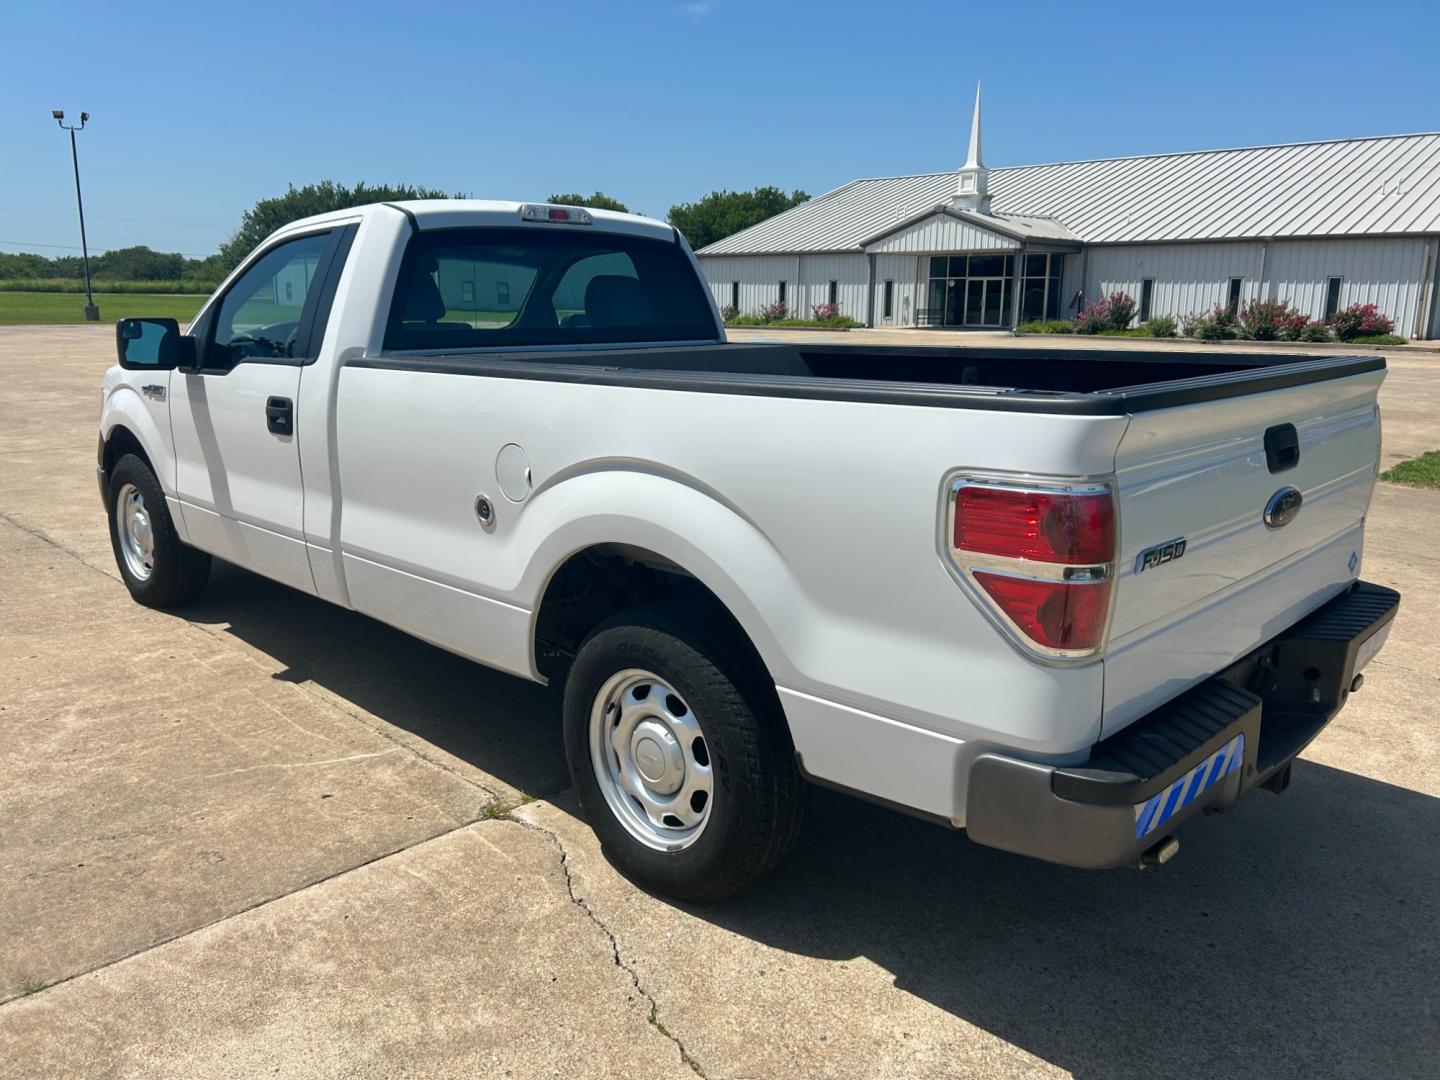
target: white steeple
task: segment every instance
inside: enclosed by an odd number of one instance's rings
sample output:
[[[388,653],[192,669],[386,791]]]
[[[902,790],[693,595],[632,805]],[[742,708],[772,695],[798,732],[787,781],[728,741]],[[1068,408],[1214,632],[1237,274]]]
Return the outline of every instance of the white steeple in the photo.
[[[988,171],[982,162],[981,141],[981,94],[980,85],[977,81],[977,87],[966,163],[958,170],[956,191],[950,201],[952,205],[984,214],[990,213],[990,198],[988,192]]]

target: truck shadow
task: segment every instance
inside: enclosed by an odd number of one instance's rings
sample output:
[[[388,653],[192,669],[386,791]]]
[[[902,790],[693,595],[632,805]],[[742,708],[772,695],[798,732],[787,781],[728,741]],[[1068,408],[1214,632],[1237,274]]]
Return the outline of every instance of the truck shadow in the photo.
[[[210,583],[200,600],[185,609],[187,621],[222,625],[226,631],[286,666],[275,678],[311,682],[392,725],[530,795],[543,798],[569,787],[556,695],[546,688],[487,668],[423,642],[389,626],[216,560]]]
[[[786,952],[833,961],[864,957],[891,973],[897,987],[1060,1068],[1081,1076],[1306,1075],[1431,1076],[1440,1057],[1440,799],[1309,762],[1299,762],[1291,790],[1279,798],[1258,792],[1228,816],[1192,822],[1182,833],[1183,853],[1160,871],[1090,873],[1051,866],[973,845],[961,835],[823,790],[812,791],[806,829],[795,852],[773,877],[731,903],[686,911],[688,915]],[[373,621],[218,563],[212,587],[188,618],[217,625],[288,666],[281,678],[308,680],[516,788],[543,798],[569,787],[553,692],[467,662]]]
[[[1227,816],[1195,821],[1182,831],[1182,853],[1162,870],[1089,872],[1056,867],[980,847],[945,830],[828,792],[814,791],[804,839],[774,879],[728,905],[696,913],[737,933],[793,953],[838,960],[862,955],[893,974],[895,985],[1078,1076],[1335,1075],[1433,1076],[1440,1057],[1440,980],[1435,976],[1440,955],[1440,799],[1302,760],[1284,797],[1258,792]]]

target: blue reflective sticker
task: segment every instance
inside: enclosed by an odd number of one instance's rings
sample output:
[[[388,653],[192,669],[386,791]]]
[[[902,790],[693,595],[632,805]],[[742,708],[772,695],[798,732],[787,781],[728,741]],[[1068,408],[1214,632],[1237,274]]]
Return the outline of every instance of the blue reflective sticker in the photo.
[[[1136,818],[1135,837],[1140,838],[1153,831],[1239,766],[1244,757],[1244,736],[1241,732],[1232,740],[1147,801],[1134,806]]]

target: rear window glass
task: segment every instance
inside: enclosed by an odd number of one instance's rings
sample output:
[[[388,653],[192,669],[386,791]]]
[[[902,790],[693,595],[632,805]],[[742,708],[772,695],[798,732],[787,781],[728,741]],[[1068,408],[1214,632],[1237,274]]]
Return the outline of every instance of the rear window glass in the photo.
[[[422,231],[411,238],[404,255],[385,335],[386,349],[458,349],[514,346],[710,340],[719,336],[706,294],[681,246],[670,242],[595,232],[539,226]]]

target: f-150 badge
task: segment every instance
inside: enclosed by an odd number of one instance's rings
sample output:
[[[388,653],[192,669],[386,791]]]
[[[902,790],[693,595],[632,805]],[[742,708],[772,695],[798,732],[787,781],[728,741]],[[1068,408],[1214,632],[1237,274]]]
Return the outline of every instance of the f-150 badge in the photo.
[[[1185,553],[1187,541],[1182,537],[1149,548],[1141,552],[1137,558],[1135,573],[1140,573],[1180,559]]]

